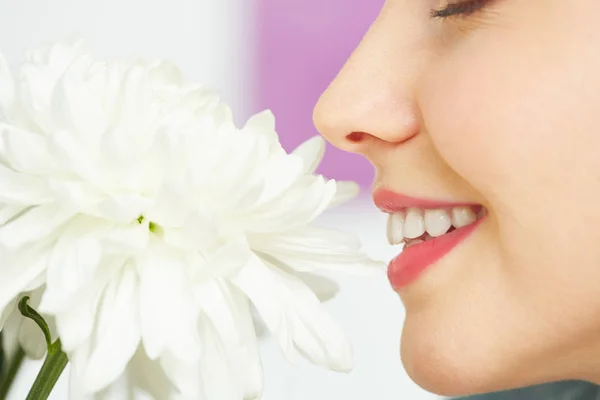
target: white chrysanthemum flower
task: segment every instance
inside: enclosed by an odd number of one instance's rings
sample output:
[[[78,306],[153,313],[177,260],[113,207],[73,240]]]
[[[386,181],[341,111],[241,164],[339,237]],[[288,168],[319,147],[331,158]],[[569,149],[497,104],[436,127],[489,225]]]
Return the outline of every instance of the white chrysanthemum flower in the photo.
[[[96,62],[79,39],[31,51],[16,77],[12,77],[4,59],[0,61],[0,316],[7,316],[22,293],[43,288],[39,311],[52,318],[70,360],[74,398],[98,394],[113,399],[118,388],[142,388],[158,399],[172,398],[171,384],[184,399],[238,399],[260,396],[262,375],[251,310],[252,306],[292,361],[301,354],[314,363],[339,371],[351,368],[351,350],[345,336],[323,309],[311,287],[322,282],[313,272],[320,270],[341,271],[371,271],[379,265],[360,253],[357,240],[345,234],[308,225],[327,208],[354,197],[358,189],[353,184],[335,182],[313,174],[325,148],[321,138],[313,138],[288,155],[280,146],[270,112],[257,114],[240,130],[233,123],[230,111],[208,90],[184,82],[178,69],[163,61]]]

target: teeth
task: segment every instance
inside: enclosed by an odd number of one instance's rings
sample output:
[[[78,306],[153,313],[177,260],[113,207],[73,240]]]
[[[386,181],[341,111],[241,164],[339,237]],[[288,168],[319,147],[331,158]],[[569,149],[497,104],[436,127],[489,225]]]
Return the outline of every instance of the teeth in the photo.
[[[389,244],[394,245],[398,244],[402,242],[404,238],[403,231],[403,227],[405,219],[405,213],[401,212],[398,213],[390,214],[388,218],[387,227],[387,236]]]
[[[418,239],[414,239],[407,243],[406,248],[419,244],[423,243],[424,241],[425,240]]]
[[[476,213],[474,207],[455,207],[451,209],[430,209],[426,210],[415,208],[409,208],[404,212],[400,212],[389,214],[387,224],[387,236],[388,242],[392,245],[396,245],[401,243],[405,243],[410,245],[422,242],[446,234],[452,227],[459,228],[469,225],[486,215],[486,211],[483,207]]]
[[[471,207],[456,207],[452,209],[452,224],[454,227],[459,228],[470,224],[478,220],[476,215]]]
[[[403,227],[403,234],[405,238],[412,239],[420,237],[425,231],[425,226],[423,210],[415,208],[409,208],[407,211],[406,216]]]
[[[433,237],[437,237],[443,235],[449,230],[452,225],[452,219],[450,215],[446,210],[442,209],[432,209],[430,210],[426,210],[424,214],[424,222],[426,231]]]

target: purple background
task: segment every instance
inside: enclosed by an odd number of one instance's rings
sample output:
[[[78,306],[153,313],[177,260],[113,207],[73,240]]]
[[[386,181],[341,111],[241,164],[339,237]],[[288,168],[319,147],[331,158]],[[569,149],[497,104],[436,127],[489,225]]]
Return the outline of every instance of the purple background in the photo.
[[[276,116],[278,132],[283,146],[289,151],[305,140],[317,134],[312,121],[312,110],[322,92],[328,86],[376,17],[384,0],[259,0],[258,16],[257,71],[259,80],[256,86],[256,110],[271,109]],[[373,177],[373,168],[362,156],[344,153],[329,144],[319,172],[330,178],[353,180],[365,187],[369,186]]]

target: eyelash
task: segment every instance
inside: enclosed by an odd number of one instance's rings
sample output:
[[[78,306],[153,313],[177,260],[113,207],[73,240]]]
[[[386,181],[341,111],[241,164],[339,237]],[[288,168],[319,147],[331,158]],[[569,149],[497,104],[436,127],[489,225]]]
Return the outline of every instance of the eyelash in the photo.
[[[446,19],[452,17],[464,17],[469,16],[478,12],[482,10],[491,0],[467,0],[459,2],[450,3],[443,7],[436,9],[432,9],[430,14],[432,18]]]

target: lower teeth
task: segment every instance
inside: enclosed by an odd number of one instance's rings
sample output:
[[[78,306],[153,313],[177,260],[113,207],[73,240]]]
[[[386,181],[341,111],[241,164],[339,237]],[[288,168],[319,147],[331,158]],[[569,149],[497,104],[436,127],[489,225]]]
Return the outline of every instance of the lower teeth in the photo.
[[[435,239],[426,232],[424,234],[416,238],[412,239],[405,238],[404,241],[404,248],[405,248],[419,244],[431,239]],[[486,209],[482,207],[478,212],[478,219],[486,215]],[[457,229],[453,226],[451,226],[451,227],[445,234],[449,233]]]
[[[405,248],[425,242],[427,240],[432,239],[432,238],[427,232],[417,238],[411,239],[405,239]]]
[[[404,247],[405,248],[422,243],[426,240],[418,239],[413,239],[406,242],[406,243]]]
[[[406,239],[405,237],[405,243],[404,248],[405,248],[422,243],[428,240],[433,239],[432,235],[431,237],[426,231],[425,233],[417,238],[411,239]],[[457,229],[453,226],[445,233],[449,233]]]

